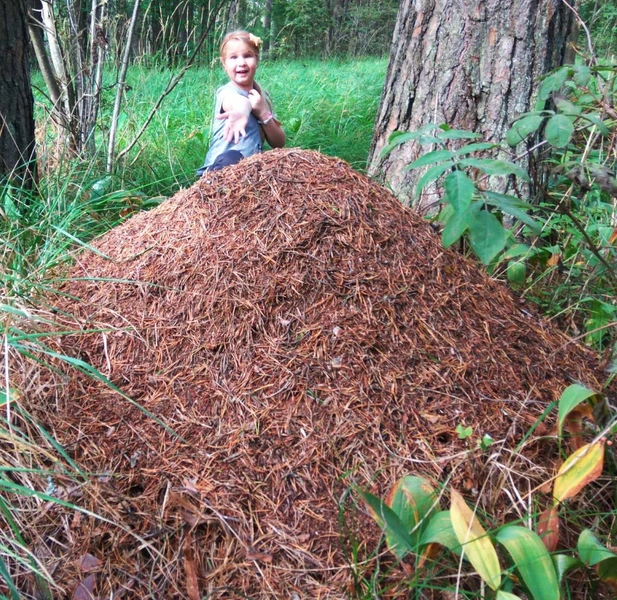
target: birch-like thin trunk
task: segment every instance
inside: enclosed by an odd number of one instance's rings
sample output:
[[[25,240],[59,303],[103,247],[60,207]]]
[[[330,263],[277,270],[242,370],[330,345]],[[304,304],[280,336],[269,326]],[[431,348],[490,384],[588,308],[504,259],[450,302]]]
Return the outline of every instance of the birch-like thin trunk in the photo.
[[[135,0],[127,37],[125,49],[121,66],[117,88],[110,130],[106,168],[106,170],[109,174],[113,169],[115,150],[115,142],[121,103],[124,91],[126,77],[130,56],[135,26],[137,19],[140,4],[140,0]]]
[[[369,174],[385,179],[403,201],[418,203],[412,192],[423,170],[404,171],[405,167],[427,151],[427,147],[411,142],[399,146],[386,157],[379,156],[393,131],[416,131],[430,123],[445,123],[454,128],[480,133],[486,141],[501,143],[512,121],[520,114],[533,109],[532,101],[539,81],[547,72],[563,63],[568,41],[574,26],[574,14],[561,0],[402,0],[395,29],[389,65],[369,158]]]
[[[65,114],[70,115],[73,109],[69,78],[68,77],[57,31],[51,1],[43,0],[42,5],[42,20],[47,34],[47,38],[51,60],[60,89],[62,103]]]

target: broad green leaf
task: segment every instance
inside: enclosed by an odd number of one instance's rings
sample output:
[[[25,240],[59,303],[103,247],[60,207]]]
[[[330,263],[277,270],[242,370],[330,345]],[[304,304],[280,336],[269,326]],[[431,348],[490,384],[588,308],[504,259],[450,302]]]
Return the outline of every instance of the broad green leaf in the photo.
[[[445,149],[440,149],[424,154],[410,164],[406,168],[409,170],[420,167],[442,162],[446,160],[451,159],[454,153],[452,151]]]
[[[463,498],[456,490],[451,489],[451,506],[450,515],[453,529],[459,542],[463,547],[464,554],[477,572],[491,589],[496,590],[501,586],[501,569],[495,548],[479,521],[465,502]]]
[[[483,210],[476,214],[473,220],[469,224],[469,239],[471,247],[482,263],[486,265],[490,264],[500,251],[504,248],[508,238],[508,232],[498,220],[488,211]]]
[[[510,259],[515,258],[521,256],[525,256],[529,254],[532,249],[529,245],[522,243],[518,243],[509,248],[504,254],[504,259]]]
[[[445,181],[445,193],[447,200],[453,207],[456,212],[463,212],[469,207],[475,190],[475,184],[464,172],[456,170],[446,176]]]
[[[573,556],[562,554],[555,554],[551,556],[557,577],[560,583],[567,572],[575,568],[580,568],[584,566],[582,562]]]
[[[590,68],[586,65],[574,65],[574,71],[573,80],[575,84],[581,87],[585,87],[589,81],[591,77],[591,72]]]
[[[586,120],[597,127],[600,132],[603,136],[609,136],[611,133],[611,131],[602,120],[599,115],[590,113],[585,113],[581,115],[581,118]]]
[[[554,100],[556,106],[559,112],[569,116],[579,116],[582,111],[582,107],[575,104],[564,98],[557,98],[557,96]]]
[[[526,277],[526,267],[525,263],[519,260],[509,260],[507,268],[507,276],[508,280],[514,287],[519,288],[525,285]]]
[[[506,141],[512,148],[525,139],[530,135],[538,130],[544,120],[544,116],[540,114],[531,114],[531,115],[521,118],[513,123],[512,127],[506,132]]]
[[[613,557],[615,558],[606,559],[597,564],[596,568],[597,570],[598,577],[604,581],[611,583],[613,590],[617,588],[617,557]]]
[[[400,520],[411,539],[414,547],[418,547],[421,535],[436,507],[437,497],[435,492],[428,480],[417,476],[405,476],[396,482],[386,499],[387,503]],[[387,540],[388,546],[391,547],[397,540]]]
[[[499,590],[496,595],[496,600],[520,600],[522,599],[518,596],[509,592],[503,591],[504,590]]]
[[[563,425],[569,413],[580,404],[588,399],[598,395],[597,393],[580,384],[573,384],[564,390],[559,400],[558,407],[558,432],[561,437]]]
[[[542,225],[525,211],[533,209],[533,207],[527,203],[520,200],[512,196],[489,191],[484,191],[482,195],[485,199],[487,204],[497,207],[503,212],[512,216],[528,226],[537,236],[542,232]]]
[[[435,135],[442,140],[453,139],[477,139],[481,137],[480,134],[463,130],[457,130],[452,129],[441,132],[439,132]]]
[[[533,598],[545,600],[560,600],[560,591],[558,578],[549,553],[538,535],[529,529],[519,526],[507,526],[500,530],[497,536],[497,541],[505,546],[511,556],[520,575]]]
[[[404,143],[417,139],[421,134],[421,132],[407,132],[395,131],[388,137],[388,142],[381,151],[380,156],[382,158],[388,154],[396,147]]]
[[[423,532],[420,541],[420,546],[425,546],[432,543],[437,543],[442,545],[455,553],[460,555],[461,551],[461,546],[453,529],[451,520],[450,511],[439,511],[433,515]]]
[[[594,566],[606,560],[610,560],[617,559],[617,555],[605,547],[594,535],[589,529],[584,529],[581,533],[577,545],[577,550],[581,560],[589,567]]]
[[[530,179],[526,171],[519,166],[508,161],[492,159],[474,158],[467,158],[460,161],[460,165],[479,169],[481,171],[489,175],[508,175],[513,174],[528,182]]]
[[[570,117],[562,114],[558,114],[551,117],[547,122],[545,129],[545,133],[548,143],[557,148],[565,148],[568,144],[574,132],[574,126]]]
[[[553,493],[554,505],[574,496],[589,483],[595,480],[602,472],[604,460],[604,440],[600,440],[585,445],[573,453],[563,464],[560,468],[554,483]]]
[[[461,238],[467,229],[469,224],[469,216],[468,212],[459,213],[453,210],[445,222],[444,228],[442,232],[442,242],[445,248],[449,247]]]
[[[422,176],[418,183],[416,187],[416,194],[419,194],[426,185],[436,180],[447,171],[455,164],[450,161],[433,166],[428,169],[426,173]]]
[[[402,522],[393,510],[384,502],[379,498],[369,493],[358,488],[358,492],[360,496],[364,501],[371,515],[384,532],[389,549],[400,559],[409,553],[416,552],[417,548]]]
[[[492,143],[488,142],[480,142],[476,143],[470,143],[455,151],[454,155],[457,157],[463,156],[477,151],[489,149],[497,147],[497,144]]]
[[[538,100],[538,105],[542,104],[538,108],[542,109],[545,101],[551,97],[552,93],[561,89],[568,77],[568,67],[561,67],[544,78],[544,79],[540,88]]]

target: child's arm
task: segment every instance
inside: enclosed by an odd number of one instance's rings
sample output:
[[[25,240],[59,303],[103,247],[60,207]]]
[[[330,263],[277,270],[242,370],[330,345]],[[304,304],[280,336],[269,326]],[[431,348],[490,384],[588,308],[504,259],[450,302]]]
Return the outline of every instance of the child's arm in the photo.
[[[222,112],[215,117],[218,119],[226,119],[225,126],[223,132],[223,139],[228,142],[232,142],[237,143],[241,136],[246,136],[246,128],[252,109],[251,103],[248,98],[233,93],[225,95],[222,101]]]
[[[269,145],[273,148],[281,148],[285,146],[285,134],[280,124],[273,116],[269,105],[258,91],[254,89],[249,92],[249,100],[252,107],[252,111],[259,122]]]

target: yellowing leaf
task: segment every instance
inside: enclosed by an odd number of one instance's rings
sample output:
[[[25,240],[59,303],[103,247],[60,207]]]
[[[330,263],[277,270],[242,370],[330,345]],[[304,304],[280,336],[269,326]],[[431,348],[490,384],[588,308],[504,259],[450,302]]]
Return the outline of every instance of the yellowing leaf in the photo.
[[[554,485],[553,491],[554,505],[557,505],[565,500],[574,496],[589,483],[595,480],[602,473],[604,458],[604,440],[600,440],[584,446],[572,454],[563,464],[559,470]]]
[[[464,551],[465,555],[477,572],[491,589],[497,590],[501,583],[501,569],[495,548],[482,526],[462,497],[456,490],[452,489],[451,494],[451,505],[450,516],[455,534]]]
[[[496,596],[496,600],[520,600],[522,599],[518,596],[514,594],[500,590],[499,589]]]

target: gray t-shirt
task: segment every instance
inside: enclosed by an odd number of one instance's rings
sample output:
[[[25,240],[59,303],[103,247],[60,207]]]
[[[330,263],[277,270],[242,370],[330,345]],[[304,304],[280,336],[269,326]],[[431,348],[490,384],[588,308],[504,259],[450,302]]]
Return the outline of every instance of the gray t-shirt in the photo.
[[[226,123],[226,119],[213,119],[211,140],[204,164],[205,167],[210,167],[219,155],[228,150],[237,150],[246,158],[262,151],[262,139],[260,130],[260,126],[255,116],[251,112],[246,129],[246,136],[241,136],[238,143],[228,142],[223,139],[222,134]],[[215,115],[222,113],[222,100],[223,96],[231,91],[248,98],[248,92],[242,90],[235,86],[231,81],[226,84],[218,88],[216,94]]]

